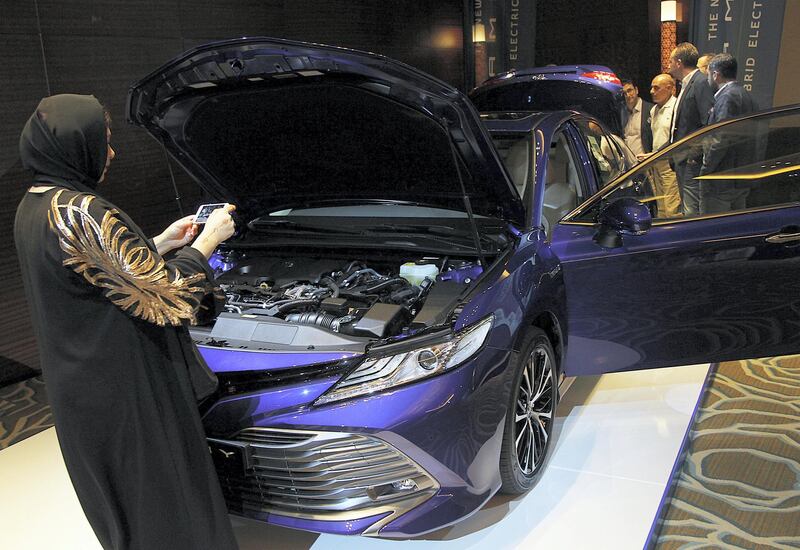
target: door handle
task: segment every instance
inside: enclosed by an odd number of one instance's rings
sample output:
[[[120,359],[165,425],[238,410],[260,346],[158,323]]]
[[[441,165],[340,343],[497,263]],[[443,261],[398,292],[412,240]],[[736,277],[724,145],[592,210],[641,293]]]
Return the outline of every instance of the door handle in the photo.
[[[766,242],[770,243],[779,244],[800,241],[800,227],[793,225],[782,228],[779,233],[770,236],[766,238]]]

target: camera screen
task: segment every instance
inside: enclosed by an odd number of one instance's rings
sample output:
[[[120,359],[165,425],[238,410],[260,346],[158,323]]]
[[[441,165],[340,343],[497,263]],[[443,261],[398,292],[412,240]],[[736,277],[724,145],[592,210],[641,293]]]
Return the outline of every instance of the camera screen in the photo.
[[[200,206],[195,216],[194,223],[205,223],[212,212],[217,209],[225,206],[225,203],[217,203],[213,204],[205,204]]]

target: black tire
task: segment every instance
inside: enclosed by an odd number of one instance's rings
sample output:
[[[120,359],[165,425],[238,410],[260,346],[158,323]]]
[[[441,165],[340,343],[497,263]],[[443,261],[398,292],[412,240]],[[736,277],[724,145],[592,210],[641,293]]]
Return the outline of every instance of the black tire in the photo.
[[[557,400],[557,365],[552,346],[546,334],[538,328],[531,328],[521,342],[520,351],[515,360],[513,384],[510,391],[500,461],[500,470],[502,482],[501,492],[508,494],[520,494],[529,490],[535,483],[545,461],[550,444]]]

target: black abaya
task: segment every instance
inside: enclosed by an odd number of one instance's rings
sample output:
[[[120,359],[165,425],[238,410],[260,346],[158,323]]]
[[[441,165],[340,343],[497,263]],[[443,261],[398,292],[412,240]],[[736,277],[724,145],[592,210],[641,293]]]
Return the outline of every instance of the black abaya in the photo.
[[[37,183],[54,187],[39,193],[27,192],[17,211],[15,238],[41,356],[41,363],[65,464],[84,512],[104,548],[169,549],[222,549],[237,548],[205,439],[187,367],[200,359],[188,338],[186,324],[194,321],[201,299],[213,291],[213,277],[203,254],[187,246],[166,263],[128,217],[92,192],[91,183],[99,178],[96,145],[92,145],[98,111],[81,96],[70,96],[69,101],[39,107],[26,128],[21,145],[22,161],[34,170]],[[74,124],[83,130],[65,137],[64,124],[56,130],[54,119],[77,100],[89,115]],[[77,176],[44,165],[59,157]],[[83,144],[70,148],[57,140],[82,140]]]

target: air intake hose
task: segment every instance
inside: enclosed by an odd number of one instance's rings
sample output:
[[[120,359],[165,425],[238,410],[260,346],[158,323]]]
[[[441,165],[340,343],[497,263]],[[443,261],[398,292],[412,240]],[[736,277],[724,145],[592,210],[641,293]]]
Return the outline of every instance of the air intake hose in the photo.
[[[322,312],[309,312],[305,313],[288,314],[284,320],[299,324],[320,326],[327,329],[336,330],[333,325],[338,325],[336,316]]]
[[[347,315],[340,317],[327,313],[321,312],[309,312],[305,313],[290,314],[285,317],[286,321],[299,324],[319,326],[342,334],[354,335],[353,325],[351,321],[355,320],[354,317]]]

